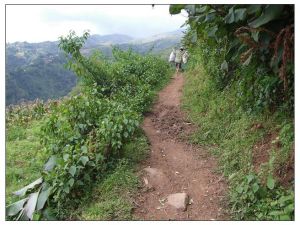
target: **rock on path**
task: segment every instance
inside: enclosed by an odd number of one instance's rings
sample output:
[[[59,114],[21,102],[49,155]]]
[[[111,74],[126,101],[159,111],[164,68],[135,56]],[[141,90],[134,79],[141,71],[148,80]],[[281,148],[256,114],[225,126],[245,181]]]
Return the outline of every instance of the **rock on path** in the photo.
[[[188,195],[185,193],[174,193],[176,194],[172,194],[167,197],[167,204],[168,204],[174,207],[179,210],[184,211],[187,209],[188,199]]]

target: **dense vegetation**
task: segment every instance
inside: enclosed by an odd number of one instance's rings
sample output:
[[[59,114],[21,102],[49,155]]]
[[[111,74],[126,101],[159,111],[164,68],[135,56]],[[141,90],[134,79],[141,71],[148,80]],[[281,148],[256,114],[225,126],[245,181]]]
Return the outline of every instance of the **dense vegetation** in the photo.
[[[192,120],[200,127],[193,137],[193,142],[208,146],[219,158],[220,170],[228,179],[230,187],[229,200],[233,217],[245,220],[294,220],[294,187],[293,166],[294,146],[294,60],[293,56],[294,48],[294,7],[290,5],[171,5],[170,14],[179,14],[183,8],[188,12],[188,31],[184,38],[184,43],[190,54],[189,68],[184,93],[184,106]]]
[[[64,66],[66,59],[63,53],[58,47],[58,42],[49,42],[34,43],[20,42],[6,44],[6,105],[14,104],[18,104],[24,101],[32,101],[38,98],[42,100],[55,99],[66,95],[76,86],[76,75],[71,71],[67,70]],[[125,35],[116,34],[110,35],[91,35],[81,49],[81,53],[86,56],[91,55],[95,49],[99,49],[106,58],[113,58],[113,46],[117,46],[123,50],[127,50],[132,49],[133,51],[144,55],[150,53],[157,55],[162,55],[161,53],[169,53],[170,49],[179,43],[181,35],[181,31],[177,31],[139,41]],[[169,54],[163,54],[166,60]]]
[[[81,196],[85,195],[86,190],[93,186],[95,180],[105,177],[110,168],[116,168],[116,173],[126,172],[125,176],[130,177],[130,169],[124,163],[116,163],[116,159],[123,157],[131,162],[140,157],[137,149],[130,147],[130,142],[136,139],[135,146],[142,142],[139,126],[143,112],[147,111],[155,95],[156,91],[166,83],[170,74],[169,65],[163,60],[152,55],[141,56],[131,51],[125,52],[115,48],[113,52],[113,61],[106,60],[98,51],[87,57],[82,55],[80,50],[90,34],[86,33],[81,37],[76,36],[73,31],[66,37],[61,37],[59,46],[65,53],[68,59],[67,67],[76,73],[82,82],[81,93],[64,99],[46,104],[38,103],[31,107],[13,107],[7,111],[7,130],[11,129],[17,124],[23,125],[41,116],[43,117],[41,128],[41,144],[47,160],[40,178],[18,191],[13,193],[23,199],[8,205],[6,213],[9,219],[53,219],[53,214],[58,219],[68,218],[70,212],[76,208]],[[106,201],[106,204],[117,204],[116,207],[121,204],[121,199]],[[120,196],[120,190],[111,190],[107,187],[112,196]],[[136,181],[128,179],[129,184]],[[122,209],[130,210],[125,205]],[[107,207],[104,203],[101,207]]]
[[[127,192],[136,191],[138,181],[134,175],[132,163],[144,157],[147,144],[139,127],[143,112],[147,111],[157,91],[168,80],[170,72],[166,62],[152,55],[141,56],[130,50],[125,52],[117,48],[105,47],[104,54],[83,49],[89,34],[78,37],[73,32],[60,39],[59,45],[68,60],[66,65],[82,81],[79,92],[63,99],[46,103],[37,101],[29,105],[25,104],[8,108],[6,114],[7,168],[7,218],[13,220],[81,219],[92,220],[132,219],[130,213],[132,207],[128,201]],[[294,7],[290,5],[171,5],[170,14],[179,14],[183,8],[188,12],[188,19],[186,23],[189,27],[183,41],[190,55],[186,77],[183,106],[190,118],[199,128],[191,138],[192,142],[206,146],[219,160],[219,168],[229,182],[228,202],[230,212],[235,220],[294,220],[294,28]],[[145,54],[154,46],[148,43],[135,48],[128,44],[121,44],[120,48],[131,49]],[[10,192],[34,180],[34,182],[15,192],[15,196],[9,196]],[[17,84],[16,78],[12,78],[10,69],[6,80]],[[90,198],[98,199],[97,204],[90,204]],[[23,58],[19,51],[12,54]],[[107,53],[112,58],[106,59]],[[17,63],[20,61],[6,60]]]

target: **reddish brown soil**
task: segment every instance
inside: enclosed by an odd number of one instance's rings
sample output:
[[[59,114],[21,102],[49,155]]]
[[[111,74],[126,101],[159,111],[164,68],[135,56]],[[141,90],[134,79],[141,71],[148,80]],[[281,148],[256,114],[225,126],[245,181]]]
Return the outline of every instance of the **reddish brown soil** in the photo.
[[[258,173],[261,168],[261,165],[267,163],[269,160],[270,156],[270,152],[272,148],[272,144],[271,142],[277,138],[278,133],[271,133],[273,134],[268,134],[259,142],[254,145],[253,150],[253,160],[254,170]]]
[[[273,149],[276,151],[280,151],[281,145],[279,140],[278,139],[278,131],[275,132],[271,133],[270,133],[265,136],[261,141],[255,144],[252,152],[253,154],[253,160],[254,170],[258,173],[260,170],[262,165],[266,164],[269,161],[270,157],[271,150]],[[275,171],[274,175],[276,176],[276,179],[282,186],[287,187],[291,185],[291,183],[294,179],[294,151],[292,151],[287,161],[283,166],[279,166],[279,168]],[[275,141],[273,144],[271,142]]]
[[[295,179],[295,170],[294,151],[290,156],[288,160],[283,166],[279,168],[275,171],[275,175],[278,181],[282,186],[286,187],[290,187],[294,181]]]
[[[151,147],[151,152],[149,158],[143,163],[140,174],[141,180],[145,184],[136,197],[135,201],[136,207],[133,214],[140,220],[225,220],[229,219],[225,212],[225,205],[224,200],[227,186],[222,176],[216,173],[216,160],[212,157],[203,149],[187,143],[186,138],[196,127],[186,120],[184,114],[180,109],[180,102],[184,80],[183,75],[179,74],[174,76],[172,82],[159,93],[159,97],[152,110],[145,118],[143,128],[149,140]],[[189,195],[189,204],[186,211],[178,211],[165,203],[166,197],[170,194],[178,193],[183,191]],[[155,168],[158,172],[154,178],[149,177],[142,169],[146,167]]]

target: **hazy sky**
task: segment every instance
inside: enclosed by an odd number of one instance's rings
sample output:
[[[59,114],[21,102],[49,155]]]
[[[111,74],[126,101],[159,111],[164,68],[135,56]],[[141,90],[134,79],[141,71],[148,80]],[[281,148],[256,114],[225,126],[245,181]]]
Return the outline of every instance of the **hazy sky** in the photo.
[[[67,34],[70,29],[74,30],[80,35],[84,30],[89,29],[92,34],[98,34],[102,35],[115,33],[124,34],[139,38],[166,32],[177,30],[185,22],[186,18],[184,14],[176,15],[171,16],[168,11],[168,5],[156,5],[153,9],[151,5],[50,5],[46,6],[40,5],[6,5],[6,42],[13,42],[18,41],[39,42],[48,40],[52,41],[57,40],[59,36]]]

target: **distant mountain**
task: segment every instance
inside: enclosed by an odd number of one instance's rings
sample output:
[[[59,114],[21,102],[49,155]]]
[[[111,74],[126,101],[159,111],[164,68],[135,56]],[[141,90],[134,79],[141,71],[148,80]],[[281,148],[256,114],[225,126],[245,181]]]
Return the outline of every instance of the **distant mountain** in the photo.
[[[86,47],[88,48],[97,45],[113,45],[117,44],[126,43],[131,41],[135,39],[131,37],[126,35],[120,34],[102,35],[103,36],[99,35],[95,34],[97,35],[91,35],[88,39],[85,46]]]
[[[184,35],[183,30],[179,29],[181,30],[172,31],[172,32],[163,33],[155,35],[145,38],[132,40],[131,43],[136,44],[146,43],[153,42],[159,40],[174,40],[178,42]]]
[[[125,50],[130,48],[135,51],[139,53],[144,54],[149,52],[154,54],[158,54],[164,50],[169,49],[171,49],[176,46],[179,46],[181,40],[184,34],[181,30],[177,30],[177,31],[160,34],[141,39],[136,39],[131,41],[127,43],[121,44],[119,46],[120,48]]]
[[[13,104],[17,104],[23,101],[33,100],[37,98],[45,100],[62,97],[68,94],[76,84],[77,80],[75,74],[63,67],[66,62],[64,54],[58,49],[58,41],[52,42],[49,41],[38,43],[18,42],[6,44],[6,69],[5,73],[6,79],[6,105]],[[171,48],[179,44],[183,35],[182,31],[176,31],[157,35],[148,38],[140,39],[135,39],[129,36],[121,34],[101,35],[91,35],[88,39],[82,50],[82,54],[88,55],[94,50],[99,50],[107,57],[112,57],[112,47],[117,46],[121,49],[125,50],[130,49],[139,53],[144,54],[149,53],[162,55],[165,59]]]
[[[135,39],[131,37],[124,35],[106,35],[114,37],[110,40],[104,36],[96,35],[92,35],[87,41],[86,45],[82,48],[82,53],[88,55],[92,52],[90,51],[97,49],[101,51],[105,56],[110,57],[112,56],[112,46],[116,46],[123,50],[131,49],[136,52],[143,54],[149,53],[158,54],[163,51],[167,49],[171,49],[175,46],[179,46],[182,38],[184,34],[182,30],[176,30],[176,31],[159,34],[155,35],[145,38]],[[164,53],[164,58],[168,59],[167,58]]]

